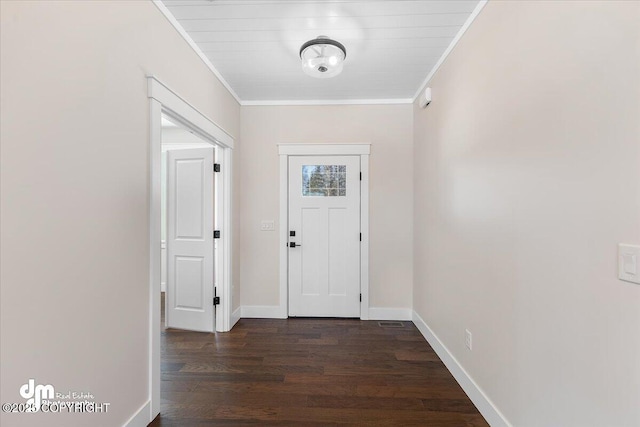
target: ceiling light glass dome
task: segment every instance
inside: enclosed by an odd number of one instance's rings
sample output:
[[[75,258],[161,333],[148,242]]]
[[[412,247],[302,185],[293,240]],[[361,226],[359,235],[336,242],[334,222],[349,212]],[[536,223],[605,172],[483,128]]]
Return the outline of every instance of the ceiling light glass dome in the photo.
[[[318,78],[329,78],[340,74],[343,68],[343,63],[346,57],[346,49],[342,44],[325,36],[318,36],[318,37],[303,44],[300,49],[300,55],[303,71],[310,76]]]

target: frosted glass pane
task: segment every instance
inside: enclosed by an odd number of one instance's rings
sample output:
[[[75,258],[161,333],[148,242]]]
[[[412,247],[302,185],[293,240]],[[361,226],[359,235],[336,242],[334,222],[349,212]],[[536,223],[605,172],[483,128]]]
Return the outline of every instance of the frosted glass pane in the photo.
[[[346,196],[346,165],[302,165],[302,196],[332,197],[339,196]]]

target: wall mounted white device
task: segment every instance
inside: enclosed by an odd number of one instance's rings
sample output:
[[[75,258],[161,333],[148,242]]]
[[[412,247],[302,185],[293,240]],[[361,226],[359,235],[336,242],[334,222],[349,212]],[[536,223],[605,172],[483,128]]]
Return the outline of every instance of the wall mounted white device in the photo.
[[[431,88],[427,87],[421,95],[420,94],[419,104],[421,108],[425,108],[430,104],[432,99]]]
[[[431,104],[431,89],[432,88],[428,87],[420,95],[420,107],[425,108],[427,108],[427,105]]]
[[[640,262],[640,246],[636,245],[622,244],[618,244],[618,279],[636,284],[640,284],[640,270],[639,266]]]

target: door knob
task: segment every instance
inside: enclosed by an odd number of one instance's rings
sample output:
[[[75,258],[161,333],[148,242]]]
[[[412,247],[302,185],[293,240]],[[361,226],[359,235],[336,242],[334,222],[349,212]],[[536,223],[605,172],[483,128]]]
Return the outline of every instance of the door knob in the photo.
[[[301,247],[301,245],[298,245],[294,242],[290,242],[289,245],[290,249],[291,248]]]

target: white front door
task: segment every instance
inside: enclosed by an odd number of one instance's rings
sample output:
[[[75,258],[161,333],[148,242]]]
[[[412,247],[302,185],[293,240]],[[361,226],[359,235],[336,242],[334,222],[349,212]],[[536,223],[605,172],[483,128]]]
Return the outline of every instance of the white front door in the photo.
[[[288,274],[289,290],[289,316],[340,317],[360,317],[360,156],[289,156],[289,270]]]
[[[214,332],[214,242],[213,238],[214,224],[214,149],[213,147],[167,151],[167,270],[166,327],[208,332]]]

